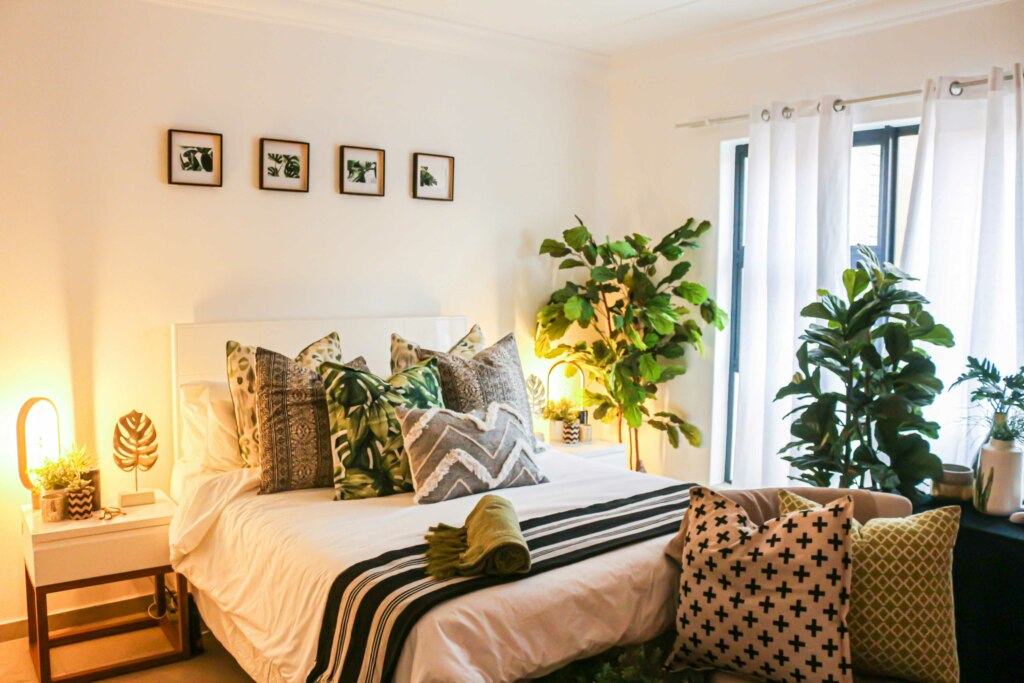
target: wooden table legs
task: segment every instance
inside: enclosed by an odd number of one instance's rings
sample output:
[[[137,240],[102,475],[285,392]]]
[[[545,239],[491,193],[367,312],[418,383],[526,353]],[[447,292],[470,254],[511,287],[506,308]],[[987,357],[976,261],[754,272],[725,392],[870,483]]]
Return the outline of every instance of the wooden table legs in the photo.
[[[34,586],[26,567],[26,601],[28,613],[29,643],[34,664],[41,683],[84,683],[186,659],[191,655],[189,634],[188,589],[187,580],[182,576],[174,573],[170,565],[109,576],[38,587]],[[146,577],[155,577],[154,599],[156,604],[156,620],[147,615],[106,625],[69,629],[50,634],[47,611],[47,594],[88,586]],[[59,676],[52,676],[50,657],[51,650],[56,647],[157,626],[160,626],[174,650],[170,652],[138,657],[110,665]],[[174,574],[178,599],[178,618],[176,624],[171,622],[167,615],[166,574]]]

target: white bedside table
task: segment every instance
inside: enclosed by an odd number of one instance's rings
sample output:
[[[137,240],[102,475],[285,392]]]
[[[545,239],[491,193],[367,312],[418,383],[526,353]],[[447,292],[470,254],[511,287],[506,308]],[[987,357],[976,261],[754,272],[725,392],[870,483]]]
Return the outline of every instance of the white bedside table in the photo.
[[[41,683],[83,683],[184,659],[190,656],[187,582],[183,576],[174,575],[178,601],[178,615],[176,624],[167,616],[167,599],[164,575],[173,574],[169,558],[168,528],[175,509],[174,503],[159,491],[156,504],[126,508],[126,514],[104,522],[96,516],[88,520],[42,523],[39,512],[27,505],[22,507],[22,540],[25,568],[29,639],[34,664]],[[105,625],[50,633],[47,616],[47,597],[50,593],[150,576],[155,578],[154,596],[159,620],[146,615]],[[157,626],[161,627],[173,650],[61,676],[52,676],[50,649],[78,642]]]
[[[551,447],[557,451],[606,465],[623,469],[628,469],[628,458],[627,445],[613,442],[595,440],[590,442],[571,445],[563,443],[550,443]]]

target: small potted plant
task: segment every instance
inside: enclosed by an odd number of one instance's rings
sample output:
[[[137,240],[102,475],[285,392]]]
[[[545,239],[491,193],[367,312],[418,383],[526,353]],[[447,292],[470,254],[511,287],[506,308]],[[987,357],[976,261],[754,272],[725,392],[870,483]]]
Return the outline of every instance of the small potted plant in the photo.
[[[543,412],[543,417],[551,421],[551,434],[552,442],[559,434],[563,443],[572,445],[579,443],[580,431],[580,407],[567,399],[563,399],[556,402],[548,402]]]
[[[979,455],[976,465],[974,504],[979,511],[990,515],[1007,516],[1018,510],[1024,495],[1022,476],[1024,472],[1024,456],[1018,444],[1024,439],[1024,366],[1014,374],[1003,377],[991,360],[968,357],[968,370],[961,375],[953,386],[970,381],[975,382],[975,387],[971,394],[972,401],[983,405],[988,409],[982,419],[988,428],[988,438]]]
[[[92,468],[92,463],[84,448],[74,445],[61,456],[44,461],[43,465],[31,472],[32,476],[40,495],[41,514],[43,522],[55,522],[65,519],[70,509],[72,513],[71,519],[82,519],[91,516],[93,487],[83,478]],[[84,515],[80,509],[83,500],[87,511]],[[72,496],[75,502],[72,510],[70,502]]]

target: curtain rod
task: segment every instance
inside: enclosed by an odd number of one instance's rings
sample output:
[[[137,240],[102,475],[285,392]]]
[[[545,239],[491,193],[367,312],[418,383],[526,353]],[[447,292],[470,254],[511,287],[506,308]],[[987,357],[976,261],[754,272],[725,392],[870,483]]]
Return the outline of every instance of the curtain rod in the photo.
[[[836,111],[841,111],[848,105],[903,98],[922,94],[922,89],[909,90],[847,99],[839,99],[832,105]],[[749,120],[750,116],[746,114],[708,118],[675,124],[675,128],[698,128],[721,125]],[[987,84],[990,79],[984,78],[964,81],[953,81],[950,85],[950,94],[957,96],[961,94],[964,88]],[[1005,74],[1002,80],[1007,81],[1014,79],[1013,74]],[[787,107],[784,112],[792,113],[792,109]]]

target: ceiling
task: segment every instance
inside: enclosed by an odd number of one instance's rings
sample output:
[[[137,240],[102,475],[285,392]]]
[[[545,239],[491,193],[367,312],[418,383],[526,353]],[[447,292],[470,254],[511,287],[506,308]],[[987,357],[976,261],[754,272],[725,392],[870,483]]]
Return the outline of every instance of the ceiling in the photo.
[[[338,3],[388,10],[404,14],[551,44],[600,55],[608,55],[673,38],[683,38],[739,24],[754,22],[778,15],[808,11],[841,5],[846,8],[867,0],[480,0],[333,0]]]

